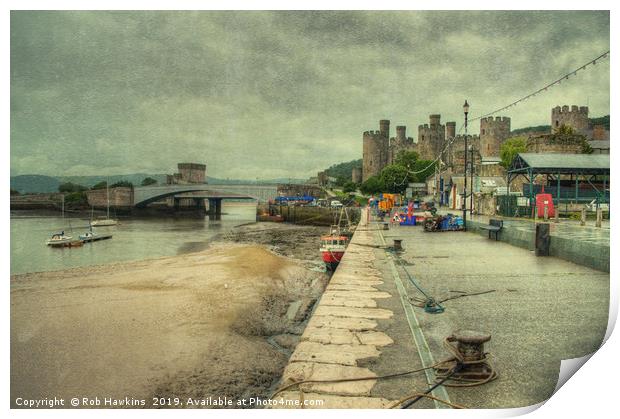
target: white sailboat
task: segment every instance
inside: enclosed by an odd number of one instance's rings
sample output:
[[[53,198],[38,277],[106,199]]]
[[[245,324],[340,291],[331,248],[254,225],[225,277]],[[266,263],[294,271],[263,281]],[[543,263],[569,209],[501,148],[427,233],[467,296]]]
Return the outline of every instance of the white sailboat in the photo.
[[[106,181],[107,208],[107,214],[106,218],[102,218],[95,220],[91,221],[91,227],[112,226],[117,225],[118,221],[114,219],[110,219],[110,206],[109,185],[109,181]]]

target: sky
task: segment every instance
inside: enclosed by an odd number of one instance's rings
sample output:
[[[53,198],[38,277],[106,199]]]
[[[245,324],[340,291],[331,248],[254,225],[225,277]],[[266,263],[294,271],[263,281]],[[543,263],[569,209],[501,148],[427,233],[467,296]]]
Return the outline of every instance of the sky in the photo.
[[[474,11],[376,11],[308,12],[264,11],[131,12],[81,11],[12,11],[11,16],[11,137],[10,141],[11,175],[27,174],[62,175],[103,175],[137,173],[173,173],[178,162],[205,163],[208,176],[239,179],[308,178],[333,164],[362,157],[362,131],[378,129],[379,119],[391,119],[391,135],[395,135],[395,125],[407,125],[407,135],[417,140],[417,126],[428,122],[429,114],[441,113],[443,121],[463,121],[462,104],[467,98],[472,117],[495,110],[539,88],[609,50],[609,13],[593,11],[494,12]],[[550,123],[551,108],[557,105],[589,105],[591,118],[609,114],[609,62],[605,59],[554,88],[499,115],[511,117],[513,129]],[[478,122],[471,124],[469,133],[479,132]]]

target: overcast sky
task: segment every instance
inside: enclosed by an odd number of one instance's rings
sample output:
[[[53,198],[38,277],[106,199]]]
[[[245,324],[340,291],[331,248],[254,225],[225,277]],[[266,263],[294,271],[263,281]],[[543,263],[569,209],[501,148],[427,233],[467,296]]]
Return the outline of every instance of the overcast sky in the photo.
[[[378,128],[378,119],[391,119],[393,136],[396,125],[407,125],[407,134],[417,139],[417,125],[427,123],[429,113],[441,113],[442,121],[462,119],[462,104],[467,97],[474,117],[507,104],[609,50],[609,14],[605,12],[96,12],[38,12],[11,12],[11,174],[81,175],[173,172],[178,161],[206,163],[209,176],[239,178],[308,177],[334,163],[362,158],[362,131]],[[556,105],[590,105],[590,117],[609,114],[609,61],[605,60],[550,91],[502,114],[512,118],[512,128],[550,123],[551,108]],[[472,132],[479,132],[479,123],[473,123]]]

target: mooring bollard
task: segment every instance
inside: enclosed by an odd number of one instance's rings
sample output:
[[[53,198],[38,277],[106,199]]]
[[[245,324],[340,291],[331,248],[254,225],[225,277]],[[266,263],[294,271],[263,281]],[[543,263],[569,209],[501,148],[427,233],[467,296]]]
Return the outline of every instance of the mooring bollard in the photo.
[[[582,208],[581,213],[581,220],[580,224],[581,226],[585,226],[586,220],[586,209],[584,208]]]
[[[454,356],[455,360],[444,366],[435,368],[438,380],[449,377],[457,381],[455,384],[446,383],[445,385],[449,386],[453,385],[457,386],[464,381],[470,382],[470,385],[479,385],[494,380],[497,376],[496,372],[487,361],[488,358],[483,345],[491,339],[491,335],[469,330],[454,331],[453,334],[445,339],[444,343],[446,347]],[[454,373],[455,367],[460,364],[460,368]]]
[[[402,239],[394,239],[393,242],[394,242],[394,246],[393,246],[395,251],[401,251],[403,250],[402,245]]]
[[[596,211],[596,227],[600,228],[602,225],[602,208],[598,207]]]
[[[550,238],[550,232],[549,234],[550,226],[548,223],[540,223],[536,224],[535,249],[535,256],[549,256]]]
[[[389,224],[387,223],[383,223],[383,230],[389,230]]]

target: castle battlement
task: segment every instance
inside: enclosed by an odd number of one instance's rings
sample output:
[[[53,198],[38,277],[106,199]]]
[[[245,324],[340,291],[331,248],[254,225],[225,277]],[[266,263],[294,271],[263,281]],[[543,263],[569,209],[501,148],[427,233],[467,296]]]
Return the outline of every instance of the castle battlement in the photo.
[[[589,109],[587,106],[583,106],[571,105],[570,108],[567,104],[562,106],[557,106],[552,109],[552,113],[553,115],[564,114],[569,114],[576,113],[583,114],[587,115],[589,113]]]
[[[488,117],[482,118],[480,120],[481,125],[482,124],[503,123],[510,123],[511,120],[510,117],[500,116],[495,117],[491,116]]]

